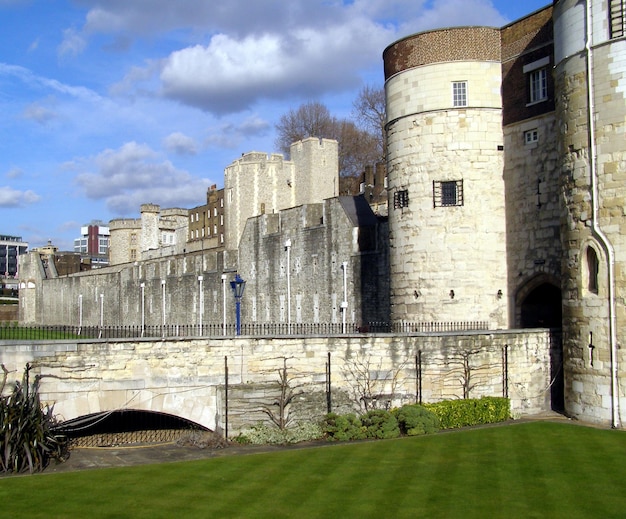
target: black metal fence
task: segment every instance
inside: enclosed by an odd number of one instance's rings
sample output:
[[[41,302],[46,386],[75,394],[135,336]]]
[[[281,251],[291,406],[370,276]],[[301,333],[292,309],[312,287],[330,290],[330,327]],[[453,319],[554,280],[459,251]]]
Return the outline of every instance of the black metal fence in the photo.
[[[13,324],[0,324],[0,340],[45,340],[150,338],[195,337],[232,337],[236,335],[236,324],[173,325],[88,326],[59,325],[47,326],[29,326]],[[486,321],[463,321],[459,322],[439,322],[393,323],[375,322],[359,325],[352,323],[241,323],[241,335],[267,337],[282,335],[320,336],[363,333],[391,333],[402,334],[422,332],[453,332],[489,329]]]

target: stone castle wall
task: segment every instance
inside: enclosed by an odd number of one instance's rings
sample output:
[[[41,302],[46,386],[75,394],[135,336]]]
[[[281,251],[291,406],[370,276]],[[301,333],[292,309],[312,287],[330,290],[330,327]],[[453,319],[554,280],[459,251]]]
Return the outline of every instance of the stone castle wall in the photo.
[[[504,141],[505,151],[504,178],[506,189],[507,252],[508,260],[508,292],[510,296],[510,307],[516,313],[509,318],[513,326],[521,326],[520,308],[529,291],[544,281],[560,287],[562,249],[560,237],[560,224],[561,208],[557,150],[555,136],[557,120],[552,112],[543,116],[531,118],[504,128]],[[525,143],[525,133],[537,131],[537,142]]]
[[[337,412],[364,411],[364,398],[370,407],[388,408],[418,401],[428,402],[461,397],[509,396],[514,417],[550,410],[550,354],[552,338],[546,330],[455,335],[295,337],[120,341],[42,342],[31,345],[0,344],[0,362],[18,378],[28,362],[32,365],[31,376],[41,375],[41,401],[55,404],[55,411],[64,420],[109,410],[136,409],[167,413],[186,418],[214,430],[223,430],[225,426],[225,366],[229,368],[229,436],[268,419],[260,407],[271,407],[280,390],[278,371],[286,366],[290,388],[299,393],[289,408],[291,418],[300,421],[319,420],[326,412],[327,367],[330,362],[332,410]]]
[[[233,323],[235,319],[234,298],[229,284],[237,271],[248,284],[244,293],[241,309],[242,323],[288,323],[287,305],[291,302],[291,323],[342,323],[343,279],[342,263],[347,262],[347,298],[346,323],[359,323],[363,321],[389,321],[387,231],[384,220],[380,223],[362,197],[342,197],[249,219],[243,234],[240,249],[234,251],[204,250],[161,256],[162,248],[152,252],[157,256],[139,261],[61,277],[46,276],[38,253],[20,257],[22,284],[20,291],[20,323],[41,325],[103,326],[220,325]],[[288,267],[284,244],[289,238],[292,244]],[[287,271],[289,267],[291,285],[289,294],[287,288]],[[361,221],[356,221],[349,216],[360,217]]]
[[[605,2],[592,1],[587,11],[585,3],[563,1],[555,4],[555,81],[557,88],[556,108],[561,130],[558,134],[559,172],[564,203],[561,229],[565,251],[563,275],[563,321],[566,380],[566,391],[569,396],[569,410],[577,416],[593,416],[620,426],[620,411],[626,403],[618,384],[624,375],[623,364],[626,358],[619,346],[625,341],[626,311],[626,280],[624,273],[626,262],[626,176],[624,134],[626,127],[626,41],[622,38],[611,41],[608,29],[609,14]],[[585,50],[586,26],[593,28],[593,37],[589,50]]]
[[[263,153],[253,152],[247,153],[226,167],[224,176],[225,220],[225,248],[237,250],[247,219],[263,214],[270,214],[298,205],[316,203],[338,195],[338,144],[336,140],[309,138],[292,144],[291,148],[292,160],[285,160],[281,154],[268,155]]]

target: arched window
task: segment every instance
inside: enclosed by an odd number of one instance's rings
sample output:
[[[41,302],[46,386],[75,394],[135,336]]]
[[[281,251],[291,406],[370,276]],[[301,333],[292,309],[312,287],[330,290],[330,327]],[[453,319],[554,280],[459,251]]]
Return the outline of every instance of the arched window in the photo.
[[[587,268],[587,288],[591,293],[598,294],[598,277],[599,263],[597,254],[595,250],[589,245],[586,252]]]

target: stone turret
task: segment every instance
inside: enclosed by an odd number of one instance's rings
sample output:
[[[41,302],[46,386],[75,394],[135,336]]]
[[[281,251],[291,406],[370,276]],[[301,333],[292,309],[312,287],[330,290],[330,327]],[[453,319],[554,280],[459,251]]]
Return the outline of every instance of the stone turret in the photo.
[[[388,152],[387,163],[389,207],[392,321],[410,321],[464,321],[485,322],[490,328],[505,328],[508,324],[504,185],[502,176],[503,154],[500,43],[500,29],[480,27],[464,27],[425,32],[408,37],[393,44],[384,51]]]

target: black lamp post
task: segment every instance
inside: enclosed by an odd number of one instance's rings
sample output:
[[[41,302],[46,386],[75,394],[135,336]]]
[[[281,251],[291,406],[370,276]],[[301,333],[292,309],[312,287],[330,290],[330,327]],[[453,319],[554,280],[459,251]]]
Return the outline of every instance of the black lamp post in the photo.
[[[236,307],[236,335],[241,335],[241,300],[243,296],[244,291],[246,282],[237,273],[234,280],[230,282],[231,287],[233,291]]]

